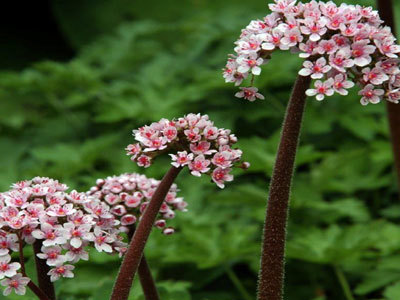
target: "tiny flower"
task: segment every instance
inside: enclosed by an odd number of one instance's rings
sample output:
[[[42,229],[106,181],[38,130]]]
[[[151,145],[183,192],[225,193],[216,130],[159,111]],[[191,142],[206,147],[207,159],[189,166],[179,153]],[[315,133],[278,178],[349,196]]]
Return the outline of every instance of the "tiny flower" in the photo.
[[[50,281],[52,282],[56,281],[62,277],[67,278],[73,278],[74,276],[73,272],[71,271],[75,269],[76,268],[72,265],[60,265],[53,268],[46,274],[50,276]]]
[[[362,71],[363,75],[364,74],[363,78],[365,82],[369,82],[373,84],[374,85],[379,85],[383,83],[384,82],[389,80],[389,76],[386,75],[383,71],[383,70],[377,67],[372,69],[370,68],[364,68]]]
[[[372,84],[368,84],[365,88],[360,91],[359,94],[363,96],[360,101],[362,105],[368,105],[366,104],[371,103],[375,104],[380,102],[381,98],[381,97],[384,93],[384,90],[380,89],[375,89],[375,88]]]
[[[256,59],[257,55],[256,53],[251,53],[248,57],[242,56],[240,56],[237,60],[238,65],[239,63],[238,72],[243,73],[250,72],[255,75],[259,75],[261,73],[261,69],[259,66],[263,64],[263,59],[261,58],[257,58]]]
[[[254,87],[250,87],[246,88],[244,87],[240,87],[241,91],[235,94],[235,96],[239,98],[243,98],[252,102],[256,100],[256,99],[260,99],[263,100],[264,98],[264,96],[262,94],[258,93],[258,89]]]
[[[15,275],[16,275],[18,269],[22,268],[21,267],[20,263],[14,262],[15,263],[10,263],[11,259],[11,256],[10,255],[6,255],[4,256],[0,256],[0,279],[2,279],[5,277],[11,277]]]
[[[311,78],[315,79],[319,79],[323,78],[324,74],[331,70],[331,66],[327,65],[326,63],[327,63],[325,58],[321,57],[314,63],[313,63],[309,61],[305,61],[303,64],[304,68],[299,71],[299,74],[303,76],[310,76],[311,74]]]
[[[339,74],[335,76],[333,86],[333,90],[342,95],[348,95],[348,91],[347,90],[351,88],[355,85],[352,81],[347,80],[345,75],[341,74]]]
[[[231,169],[227,168],[221,168],[219,167],[215,169],[212,174],[212,180],[216,183],[218,187],[223,188],[225,187],[224,182],[228,182],[233,180],[233,176],[230,174],[229,174],[231,171]]]
[[[316,94],[316,99],[319,101],[323,100],[326,96],[332,96],[334,92],[332,86],[334,82],[335,81],[331,78],[324,82],[323,82],[319,80],[315,82],[315,89],[308,89],[305,93],[309,96],[315,96]]]
[[[66,262],[66,258],[65,256],[61,254],[62,250],[61,247],[57,246],[53,246],[49,247],[42,246],[41,251],[43,252],[37,254],[37,257],[46,260],[47,265],[52,266],[60,265]]]
[[[192,175],[200,177],[201,175],[201,173],[205,173],[209,171],[211,169],[207,166],[209,166],[210,162],[209,160],[205,159],[204,155],[199,155],[189,164],[189,168],[191,171],[191,173]]]
[[[7,296],[13,291],[18,295],[25,295],[26,291],[26,285],[29,283],[30,279],[26,277],[23,277],[22,274],[18,273],[10,278],[7,278],[1,281],[0,284],[5,287],[6,287],[3,292],[3,296]]]
[[[194,154],[192,153],[188,154],[187,151],[180,151],[182,152],[177,152],[177,155],[171,154],[170,155],[173,161],[171,164],[176,167],[178,168],[179,167],[187,165],[193,160]]]
[[[354,56],[354,61],[355,65],[362,67],[367,65],[371,63],[372,59],[370,55],[375,52],[376,47],[371,45],[368,45],[369,41],[367,40],[361,40],[351,45],[351,51],[353,58]]]

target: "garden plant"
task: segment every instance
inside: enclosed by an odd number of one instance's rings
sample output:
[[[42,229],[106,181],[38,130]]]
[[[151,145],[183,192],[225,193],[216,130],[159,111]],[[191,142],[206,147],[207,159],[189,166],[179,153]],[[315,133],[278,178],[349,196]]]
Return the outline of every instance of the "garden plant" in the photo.
[[[60,28],[77,51],[66,61],[43,61],[15,70],[0,71],[0,204],[0,282],[4,299],[79,300],[252,300],[334,300],[400,299],[400,211],[398,187],[400,176],[400,116],[400,63],[393,12],[398,4],[388,0],[367,0],[365,4],[353,0],[323,1],[267,0],[269,11],[265,17],[266,3],[234,1],[229,5],[210,0],[176,4],[160,3],[156,13],[151,3],[139,3],[131,8],[122,0],[116,0],[111,11],[108,1],[99,0],[95,9],[88,1],[51,4],[60,23]],[[245,19],[254,19],[241,32],[221,74],[221,63]],[[232,83],[240,89],[234,93],[226,83]],[[127,133],[133,128],[133,141],[129,142]],[[306,105],[307,97],[317,100]],[[87,22],[85,28],[74,23]]]

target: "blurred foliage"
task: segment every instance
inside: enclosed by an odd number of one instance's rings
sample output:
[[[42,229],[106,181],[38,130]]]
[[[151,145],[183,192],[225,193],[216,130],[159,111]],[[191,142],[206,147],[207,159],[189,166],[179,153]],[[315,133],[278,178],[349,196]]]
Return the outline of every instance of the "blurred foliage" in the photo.
[[[265,1],[220,1],[202,0],[174,1],[80,0],[68,1],[54,0],[53,5],[54,13],[66,38],[79,54],[67,62],[43,61],[35,63],[18,72],[0,71],[0,188],[5,191],[12,182],[39,175],[57,178],[74,188],[86,191],[97,178],[119,173],[140,171],[160,179],[168,166],[168,159],[160,159],[153,168],[138,170],[125,155],[123,148],[132,141],[131,130],[163,117],[172,118],[191,112],[208,113],[217,126],[231,128],[239,138],[239,144],[252,166],[246,173],[238,171],[236,180],[222,191],[205,180],[182,175],[177,181],[189,205],[189,213],[179,213],[173,223],[177,230],[176,235],[165,237],[155,230],[145,250],[157,278],[163,300],[248,300],[244,288],[254,299],[259,261],[260,239],[269,182],[276,152],[280,128],[289,92],[301,62],[294,54],[276,53],[256,85],[262,87],[266,100],[250,104],[234,98],[235,87],[223,83],[221,70],[239,32],[251,19],[260,18],[267,13]],[[286,300],[344,300],[343,284],[350,286],[355,299],[400,300],[400,206],[397,198],[392,156],[384,104],[361,107],[355,90],[349,97],[332,97],[321,103],[312,100],[308,103],[294,181],[288,235]],[[63,280],[56,286],[62,300],[89,299],[108,299],[120,259],[93,252],[90,262],[78,264],[75,280]],[[130,300],[144,299],[136,281]],[[34,274],[31,258],[27,266],[29,274]],[[373,1],[362,0],[358,3],[372,5]],[[344,274],[345,283],[337,275]],[[35,299],[29,294],[23,299]],[[12,295],[6,299],[21,299]]]

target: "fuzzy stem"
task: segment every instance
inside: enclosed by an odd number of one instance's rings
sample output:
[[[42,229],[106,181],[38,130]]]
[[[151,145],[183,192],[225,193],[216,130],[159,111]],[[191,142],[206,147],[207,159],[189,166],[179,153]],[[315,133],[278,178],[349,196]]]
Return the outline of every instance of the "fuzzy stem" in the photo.
[[[160,300],[159,296],[155,282],[151,272],[150,266],[149,266],[144,254],[144,252],[140,263],[138,269],[138,273],[140,281],[145,298],[145,300]],[[135,230],[135,226],[131,226],[128,233],[128,241],[130,242]]]
[[[40,289],[43,290],[50,300],[56,300],[56,296],[54,286],[52,282],[50,280],[50,276],[46,275],[50,270],[49,266],[47,265],[45,260],[40,259],[36,254],[41,253],[42,241],[38,240],[36,240],[33,245],[35,259],[37,276]]]
[[[128,250],[123,259],[118,276],[115,283],[110,300],[127,300],[128,298],[135,274],[139,266],[143,253],[146,242],[150,234],[160,208],[169,190],[175,179],[181,170],[180,168],[171,167],[160,183],[155,192],[142,217],[130,243]]]
[[[398,188],[400,189],[400,104],[396,104],[388,101],[386,101],[386,105],[388,117],[391,138],[392,146],[396,169],[397,177]],[[396,36],[396,28],[394,20],[394,16],[392,0],[377,0],[378,8],[380,16],[384,21],[386,25],[391,27],[393,35]]]
[[[339,266],[334,266],[335,273],[337,277],[342,288],[344,294],[347,300],[354,300],[349,284],[343,272],[340,268]]]
[[[19,258],[21,266],[21,272],[24,277],[28,277],[29,278],[26,273],[25,264],[25,260],[23,250],[23,241],[20,234],[18,234],[19,254]],[[34,294],[41,300],[50,300],[44,292],[30,280],[27,285]]]
[[[271,182],[263,235],[261,263],[261,268],[259,273],[258,292],[258,300],[281,300],[283,296],[284,266],[284,257],[287,219],[289,207],[289,200],[291,185],[302,120],[304,112],[306,96],[305,93],[310,86],[311,78],[298,75],[287,107],[286,114],[281,133],[281,137],[275,164]]]

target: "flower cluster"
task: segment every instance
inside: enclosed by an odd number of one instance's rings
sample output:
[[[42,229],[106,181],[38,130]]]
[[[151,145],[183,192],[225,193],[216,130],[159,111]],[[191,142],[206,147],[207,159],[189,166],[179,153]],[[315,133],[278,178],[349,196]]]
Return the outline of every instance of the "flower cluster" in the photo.
[[[0,283],[7,287],[4,291],[5,295],[9,294],[13,288],[17,294],[24,294],[26,284],[30,281],[21,273],[17,273],[21,268],[20,263],[15,262],[11,263],[11,253],[20,251],[25,244],[32,244],[38,241],[42,244],[41,252],[36,254],[40,259],[46,260],[47,265],[51,267],[48,274],[53,282],[62,277],[73,277],[74,264],[80,260],[88,260],[87,246],[92,245],[100,252],[118,252],[122,254],[126,249],[126,245],[121,240],[118,228],[119,222],[111,212],[109,206],[97,199],[75,191],[67,193],[67,186],[49,178],[37,177],[31,180],[19,182],[13,185],[11,190],[0,194],[0,279],[7,278]]]
[[[128,232],[140,218],[158,186],[160,181],[138,174],[132,174],[126,173],[119,176],[111,176],[104,179],[98,179],[95,186],[91,188],[88,194],[104,201],[111,206],[111,212],[120,222],[120,231]],[[160,213],[155,223],[156,228],[162,229],[163,233],[167,235],[174,233],[174,228],[170,227],[166,227],[166,220],[171,219],[175,217],[175,210],[186,211],[187,204],[184,200],[176,195],[178,191],[177,186],[173,184],[168,193],[160,209]]]
[[[237,142],[237,138],[227,129],[220,129],[214,126],[207,115],[193,114],[188,114],[187,116],[174,120],[163,119],[158,122],[153,123],[149,126],[145,126],[133,131],[133,135],[139,143],[128,145],[126,149],[128,155],[140,166],[145,167],[149,167],[156,156],[167,151],[178,151],[170,155],[172,159],[172,165],[176,167],[188,167],[192,175],[200,177],[203,174],[209,174],[214,182],[221,188],[224,188],[224,182],[233,181],[232,167],[237,166],[244,168],[248,168],[248,163],[240,163],[242,151],[238,149],[233,149],[231,146]]]
[[[327,2],[318,2],[314,0],[305,4],[295,2],[298,0],[275,0],[275,3],[268,5],[272,12],[262,20],[254,20],[243,30],[235,48],[236,55],[229,58],[223,74],[226,82],[233,82],[238,85],[251,74],[253,83],[254,76],[260,74],[261,70],[260,66],[268,61],[273,51],[277,49],[299,52],[299,56],[306,59],[299,73],[302,76],[309,76],[315,80],[314,86],[305,93],[309,96],[315,96],[317,100],[322,100],[327,96],[332,96],[335,92],[344,95],[348,95],[348,90],[358,83],[360,87],[361,104],[378,103],[383,98],[391,102],[398,103],[400,99],[400,77],[399,60],[397,55],[400,51],[400,46],[395,44],[395,39],[389,27],[384,27],[378,13],[370,7],[342,4],[338,6],[331,1]],[[236,96],[251,101],[264,98],[255,87],[241,87]]]

